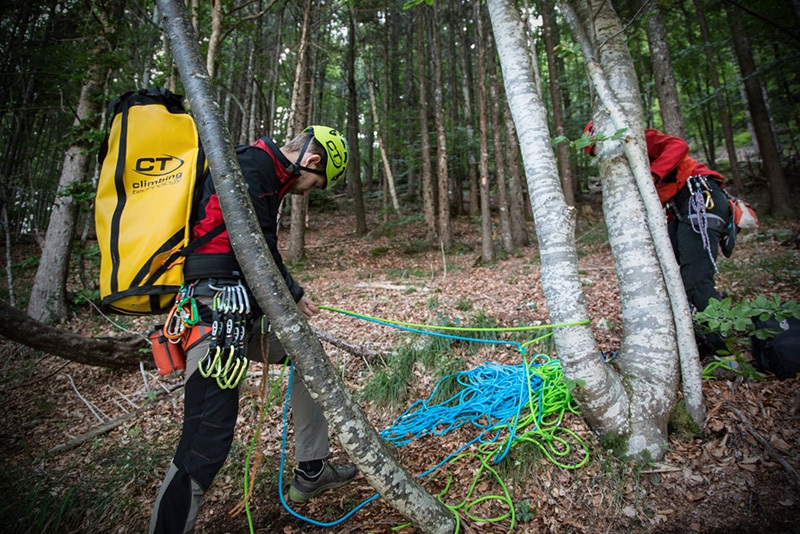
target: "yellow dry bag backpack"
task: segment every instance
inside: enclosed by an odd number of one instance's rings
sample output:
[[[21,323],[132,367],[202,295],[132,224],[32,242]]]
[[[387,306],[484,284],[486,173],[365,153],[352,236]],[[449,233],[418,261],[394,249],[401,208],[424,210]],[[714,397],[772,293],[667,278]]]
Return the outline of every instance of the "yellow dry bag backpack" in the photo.
[[[184,282],[183,261],[188,254],[224,230],[223,225],[190,243],[190,219],[198,185],[206,167],[205,159],[194,120],[185,110],[182,96],[158,87],[124,93],[109,104],[108,120],[110,125],[100,150],[99,158],[101,168],[95,204],[96,233],[100,251],[100,293],[102,308],[108,311],[131,315],[161,314],[171,309],[176,294]]]

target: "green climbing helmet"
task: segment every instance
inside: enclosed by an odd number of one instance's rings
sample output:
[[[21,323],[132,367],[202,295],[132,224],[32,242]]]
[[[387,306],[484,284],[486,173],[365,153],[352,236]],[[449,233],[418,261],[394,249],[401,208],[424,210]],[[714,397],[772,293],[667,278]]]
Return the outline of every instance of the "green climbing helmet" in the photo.
[[[310,125],[303,132],[309,132],[324,148],[327,154],[327,162],[325,171],[326,183],[326,189],[333,187],[344,175],[347,167],[348,157],[348,144],[346,138],[337,130],[330,127],[318,125]]]

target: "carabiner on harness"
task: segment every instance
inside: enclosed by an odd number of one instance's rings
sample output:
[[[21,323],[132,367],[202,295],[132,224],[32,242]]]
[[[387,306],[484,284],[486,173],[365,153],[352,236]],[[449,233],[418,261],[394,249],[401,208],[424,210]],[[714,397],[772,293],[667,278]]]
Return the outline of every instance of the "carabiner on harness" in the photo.
[[[246,374],[249,362],[246,356],[245,338],[250,306],[246,288],[238,280],[235,285],[209,286],[217,292],[213,298],[212,311],[212,331],[208,351],[198,364],[198,370],[204,378],[214,378],[221,389],[235,388]]]
[[[187,285],[182,285],[176,295],[173,306],[168,313],[162,332],[167,339],[173,343],[179,343],[186,329],[195,326],[199,320],[199,315],[196,302],[194,298],[194,283]]]

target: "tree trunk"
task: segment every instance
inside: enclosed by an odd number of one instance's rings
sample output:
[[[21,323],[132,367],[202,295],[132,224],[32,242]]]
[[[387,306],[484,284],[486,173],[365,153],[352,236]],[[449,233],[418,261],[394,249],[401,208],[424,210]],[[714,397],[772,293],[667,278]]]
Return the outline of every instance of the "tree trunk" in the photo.
[[[578,272],[574,233],[574,209],[566,205],[558,175],[548,129],[545,107],[536,87],[527,53],[526,36],[513,0],[488,0],[488,5],[510,107],[518,134],[537,232],[541,261],[541,279],[552,323],[570,323],[588,321],[588,312]],[[626,435],[630,429],[625,414],[629,410],[622,383],[610,367],[603,364],[590,327],[583,325],[555,329],[554,335],[558,353],[566,374],[571,379],[584,381],[572,391],[580,404],[584,416],[595,431],[601,434]]]
[[[4,300],[0,299],[0,335],[31,348],[78,363],[99,367],[120,368],[136,367],[141,362],[147,362],[150,367],[154,366],[149,341],[140,335],[133,335],[123,338],[89,338],[42,323],[28,316],[21,311],[11,306]]]
[[[773,215],[780,216],[790,215],[794,210],[792,199],[790,195],[786,178],[780,162],[780,157],[768,113],[756,67],[750,47],[749,39],[739,15],[738,9],[732,5],[728,0],[724,0],[728,21],[730,26],[735,50],[747,98],[748,105],[756,134],[762,159],[764,173],[769,184],[770,202],[770,210]]]
[[[86,181],[89,164],[89,143],[85,136],[68,148],[65,156],[58,188],[58,193],[52,209],[39,263],[31,292],[27,313],[33,318],[47,324],[61,323],[67,318],[66,281],[73,234],[76,222],[77,207],[70,189]],[[97,121],[101,108],[98,96],[102,82],[105,79],[107,68],[95,64],[90,69],[81,91],[74,123],[74,128],[86,132],[91,127],[97,126]],[[98,48],[97,55],[102,51]]]
[[[374,149],[373,149],[375,138],[375,128],[376,126],[370,118],[366,119],[368,127],[365,136],[366,136],[365,143],[366,148],[365,179],[367,191],[372,193],[375,189]]]
[[[16,306],[15,294],[12,267],[13,264],[11,252],[11,236],[6,199],[5,193],[0,201],[2,204],[2,221],[4,233],[6,274],[6,279],[8,290],[8,294],[9,302],[12,307]]]
[[[384,138],[379,127],[380,121],[377,110],[377,104],[374,92],[374,88],[368,65],[365,62],[365,67],[367,79],[367,83],[373,119],[376,128],[378,144],[387,184],[391,199],[393,210],[399,214],[400,208],[396,191],[394,178],[390,164]]]
[[[497,70],[494,58],[495,57],[493,39],[491,28],[487,32],[487,49],[491,50],[487,58],[487,66],[489,81],[489,98],[491,114],[493,147],[494,151],[495,171],[497,186],[497,201],[499,213],[500,231],[501,242],[505,251],[509,253],[513,251],[513,243],[509,210],[508,190],[506,180],[506,173],[504,161],[504,150],[502,140],[502,133],[503,129],[500,114],[500,98],[497,83]]]
[[[701,0],[693,0],[707,60],[707,67],[711,76],[712,85],[715,91],[717,107],[730,164],[730,171],[736,194],[743,195],[744,189],[736,151],[730,117],[727,110],[724,93],[721,89],[719,75],[713,51],[712,44]]]
[[[350,183],[352,187],[354,201],[356,225],[355,233],[359,236],[366,235],[367,230],[366,218],[361,179],[361,166],[359,146],[359,124],[358,91],[355,78],[356,63],[357,27],[355,13],[351,5],[349,9],[349,27],[348,36],[347,59],[348,111],[347,133],[349,149],[349,157],[348,166]]]
[[[555,330],[556,347],[567,377],[583,383],[573,391],[583,412],[593,429],[602,434],[622,436],[630,456],[661,458],[667,443],[666,422],[674,403],[677,368],[674,357],[675,339],[665,292],[652,246],[649,242],[644,208],[637,196],[631,172],[606,175],[604,202],[623,304],[624,337],[619,359],[620,375],[602,362],[590,329],[583,325]],[[555,158],[549,140],[545,109],[534,82],[530,65],[524,54],[524,34],[518,12],[510,0],[488,0],[511,107],[519,133],[532,201],[542,261],[542,283],[553,323],[582,321],[588,316],[578,275],[574,236],[574,210],[566,205],[555,170]],[[624,58],[631,59],[619,48],[620,38],[607,38],[621,30],[612,10],[606,5],[592,12],[582,4],[582,12],[604,29],[601,37],[609,65],[623,66]],[[618,80],[617,94],[626,102],[634,96],[629,75]],[[597,147],[608,156],[616,149],[619,161],[620,144]],[[593,52],[585,39],[580,40],[587,61]],[[643,141],[640,103],[638,131]],[[657,196],[651,181],[652,197]]]
[[[287,142],[300,133],[307,124],[309,119],[309,84],[310,74],[308,49],[311,38],[310,34],[311,0],[307,0],[303,9],[303,19],[301,33],[301,42],[299,46],[292,100],[288,130]],[[308,196],[292,195],[290,201],[291,205],[290,230],[289,242],[286,257],[289,262],[298,262],[305,258],[305,234]]]
[[[438,230],[436,218],[436,208],[434,186],[434,181],[431,162],[431,151],[428,126],[428,94],[426,80],[427,75],[426,71],[427,57],[425,48],[426,22],[430,6],[420,6],[414,11],[417,22],[416,40],[417,44],[417,67],[418,71],[417,82],[419,97],[420,147],[421,175],[421,184],[423,204],[423,209],[426,231],[426,239],[431,242],[436,242],[438,238]]]
[[[665,218],[652,181],[641,119],[641,107],[637,81],[626,49],[618,39],[612,39],[620,35],[619,17],[607,4],[595,14],[582,0],[564,6],[564,13],[578,41],[583,48],[585,65],[604,109],[595,111],[602,132],[613,123],[614,129],[629,128],[624,147],[630,170],[647,214],[647,225],[658,259],[671,306],[683,381],[683,391],[687,412],[698,426],[702,426],[705,417],[699,361],[687,298],[664,222]],[[654,303],[650,309],[655,315],[656,322],[663,320],[657,308],[660,304],[662,284],[639,280],[652,286]],[[652,348],[657,359],[668,356],[666,363],[671,366],[675,346],[670,342],[666,345],[657,344]],[[592,28],[596,20],[602,31],[596,31],[596,39],[592,42],[585,28]],[[603,42],[603,55],[598,62],[593,42]],[[610,220],[607,213],[607,223],[625,224],[626,216],[622,213],[617,221]],[[598,150],[602,165],[606,143],[599,143]],[[652,247],[646,240],[640,244],[642,252],[646,254]],[[615,259],[618,273],[626,266]],[[573,7],[576,3],[580,11],[580,21]],[[622,299],[624,318],[627,303]],[[608,155],[615,153],[612,144]],[[647,307],[646,303],[638,302],[639,306]],[[630,198],[630,202],[640,203],[634,198]],[[610,171],[616,162],[611,161]]]
[[[254,213],[248,209],[248,193],[236,157],[230,133],[225,126],[204,68],[186,10],[181,0],[157,0],[163,12],[165,30],[171,37],[175,57],[187,92],[196,103],[195,114],[202,143],[205,148],[215,187],[220,194],[220,204],[234,250],[258,303],[262,308],[308,389],[339,438],[342,445],[370,484],[396,509],[423,532],[447,534],[455,530],[455,519],[447,507],[425,491],[415,478],[408,474],[392,455],[349,392],[293,300],[269,252]]]
[[[488,149],[488,129],[486,83],[486,60],[485,39],[482,20],[484,16],[481,12],[481,0],[474,0],[474,17],[476,32],[477,80],[476,97],[478,112],[479,162],[480,202],[481,207],[482,249],[481,260],[486,263],[493,261],[494,257],[493,233],[490,203],[490,190],[488,162],[489,158]]]
[[[438,11],[440,4],[434,3],[431,10],[432,40],[431,46],[432,54],[432,78],[434,101],[434,119],[437,137],[436,175],[438,179],[438,234],[440,243],[446,250],[452,246],[452,227],[450,217],[450,182],[447,163],[447,149],[444,107],[440,31],[438,17]]]
[[[210,79],[214,78],[216,73],[215,68],[216,60],[221,38],[222,12],[222,0],[210,0],[211,8],[211,32],[209,36],[206,60],[206,68],[208,71]]]
[[[527,246],[529,242],[528,232],[526,227],[525,192],[522,180],[522,174],[519,161],[520,157],[519,144],[513,120],[507,98],[503,98],[506,136],[506,168],[508,169],[510,202],[509,203],[512,238],[513,245],[517,247]]]
[[[657,4],[653,4],[652,9],[645,16],[647,22],[646,27],[656,93],[659,104],[659,109],[663,124],[663,131],[670,135],[685,139],[686,135],[669,47],[667,40],[667,34],[660,8]],[[639,0],[643,8],[646,0]]]
[[[462,72],[461,81],[461,87],[464,106],[464,119],[467,141],[467,160],[469,193],[468,214],[473,217],[480,215],[480,202],[478,172],[478,163],[475,157],[474,121],[471,70],[471,64],[465,57],[469,48],[468,32],[465,28],[461,34],[461,44],[458,48],[458,61]]]
[[[541,7],[543,34],[543,40],[546,54],[549,77],[549,86],[553,110],[553,120],[556,138],[565,138],[565,130],[558,64],[555,54],[555,48],[558,43],[556,34],[557,28],[552,0],[541,0]],[[571,206],[575,206],[575,185],[572,178],[569,156],[569,145],[566,139],[558,143],[558,163],[562,186],[565,196],[566,203]]]

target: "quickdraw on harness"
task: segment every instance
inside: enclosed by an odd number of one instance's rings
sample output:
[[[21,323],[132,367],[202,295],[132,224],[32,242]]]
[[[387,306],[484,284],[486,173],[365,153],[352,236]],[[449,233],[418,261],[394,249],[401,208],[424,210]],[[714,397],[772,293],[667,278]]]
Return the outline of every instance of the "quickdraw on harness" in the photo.
[[[716,273],[719,273],[711,248],[710,241],[708,235],[708,217],[717,217],[706,212],[714,208],[714,202],[712,197],[711,190],[705,177],[701,175],[695,175],[688,178],[686,184],[690,194],[688,208],[688,217],[692,227],[695,232],[701,235],[704,247],[708,254]]]
[[[224,389],[236,387],[245,375],[249,362],[245,355],[245,337],[250,306],[246,288],[238,280],[235,285],[209,286],[217,292],[213,298],[211,337],[207,353],[198,363],[198,370],[204,378],[215,378],[220,388]]]
[[[168,314],[162,330],[163,335],[172,343],[179,344],[187,328],[193,328],[200,320],[197,306],[194,296],[194,285],[189,283],[188,287],[185,283],[177,293],[174,304]]]

